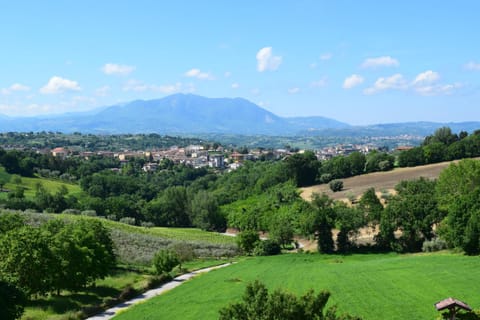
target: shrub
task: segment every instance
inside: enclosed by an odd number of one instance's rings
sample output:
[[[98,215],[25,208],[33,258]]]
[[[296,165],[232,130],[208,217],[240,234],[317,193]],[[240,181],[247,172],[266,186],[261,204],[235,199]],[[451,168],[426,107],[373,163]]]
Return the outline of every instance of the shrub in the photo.
[[[247,254],[251,254],[253,251],[257,242],[261,240],[260,239],[259,236],[257,232],[252,230],[245,230],[247,231],[240,232],[237,237],[237,242],[240,249]]]
[[[335,192],[341,191],[343,188],[343,181],[339,180],[332,180],[331,182],[330,180],[329,186],[332,191]]]
[[[320,176],[320,182],[323,183],[327,183],[331,181],[332,179],[332,175],[329,173],[325,173]]]
[[[81,215],[94,217],[98,215],[97,214],[95,210],[83,210],[81,213]]]
[[[256,256],[263,256],[276,255],[281,253],[281,248],[277,241],[268,239],[267,240],[261,241],[256,242],[255,249],[254,247],[253,254]]]
[[[155,224],[151,222],[143,221],[141,221],[140,224],[142,227],[149,228],[151,228],[155,226]]]
[[[78,215],[82,212],[80,210],[76,209],[67,209],[63,210],[62,214],[67,214]]]
[[[120,219],[119,222],[130,225],[134,226],[136,223],[136,222],[135,218],[131,217],[124,217]]]
[[[422,247],[422,251],[425,252],[434,252],[442,250],[447,249],[447,243],[443,240],[439,238],[434,238],[430,241],[424,241]]]
[[[154,257],[153,262],[153,266],[155,270],[156,273],[160,275],[161,274],[170,272],[172,269],[180,263],[179,259],[175,252],[167,249],[168,250],[161,250],[157,252]]]

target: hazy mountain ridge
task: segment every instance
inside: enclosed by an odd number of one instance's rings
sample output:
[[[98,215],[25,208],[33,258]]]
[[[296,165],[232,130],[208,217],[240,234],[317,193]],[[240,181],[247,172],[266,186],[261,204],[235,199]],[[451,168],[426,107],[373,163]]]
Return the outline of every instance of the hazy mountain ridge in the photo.
[[[191,94],[175,94],[161,99],[149,100],[137,100],[120,105],[100,108],[96,110],[80,113],[69,113],[61,115],[16,118],[0,115],[0,123],[1,131],[56,131],[68,133],[75,132],[115,134],[116,133],[140,133],[181,134],[203,133],[284,136],[301,135],[350,136],[364,135],[369,136],[414,135],[424,136],[430,134],[437,128],[447,125],[455,132],[463,130],[470,132],[480,128],[480,122],[447,123],[419,122],[384,124],[365,126],[352,126],[334,119],[317,116],[284,118],[276,115],[243,98],[208,98]]]

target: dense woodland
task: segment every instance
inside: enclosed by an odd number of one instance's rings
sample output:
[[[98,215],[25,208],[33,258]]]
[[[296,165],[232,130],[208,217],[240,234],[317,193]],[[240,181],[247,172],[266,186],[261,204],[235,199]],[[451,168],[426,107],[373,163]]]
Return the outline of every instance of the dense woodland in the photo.
[[[480,207],[478,201],[480,194],[480,161],[467,159],[451,165],[434,181],[421,178],[411,181],[403,181],[396,186],[396,194],[378,198],[374,189],[370,189],[349,204],[332,200],[325,195],[315,195],[309,203],[299,196],[298,187],[334,181],[344,178],[372,172],[392,170],[396,166],[411,166],[480,156],[480,132],[453,134],[449,128],[442,128],[426,138],[421,146],[395,154],[375,151],[365,155],[357,152],[320,162],[312,151],[298,153],[279,161],[248,161],[236,171],[220,173],[208,168],[198,169],[163,159],[159,165],[159,170],[147,173],[141,170],[145,160],[133,158],[117,172],[110,169],[121,167],[117,160],[109,158],[59,158],[30,151],[0,150],[0,164],[6,172],[0,176],[0,188],[8,194],[1,201],[2,207],[8,209],[95,216],[140,226],[195,227],[211,231],[223,231],[229,226],[240,230],[239,245],[247,254],[266,254],[279,251],[269,245],[288,247],[292,244],[294,235],[318,239],[318,251],[322,253],[378,252],[383,251],[412,252],[437,250],[445,248],[459,248],[469,255],[480,254]],[[63,289],[74,290],[85,286],[106,275],[115,262],[110,237],[99,222],[78,222],[67,224],[54,221],[38,226],[26,226],[16,215],[1,214],[0,219],[0,270],[2,290],[13,290],[8,283],[13,283],[28,295],[58,292]],[[81,194],[71,195],[65,187],[55,191],[48,190],[40,183],[36,185],[34,197],[26,197],[21,182],[22,177],[47,176],[81,186]],[[358,245],[355,240],[361,228],[379,229],[374,244]],[[259,251],[257,230],[269,232],[269,242],[264,242]],[[25,255],[33,255],[39,259],[28,262],[23,269],[18,267],[25,261]],[[3,185],[8,182],[15,184],[15,190],[3,190]],[[338,229],[338,235],[333,236],[333,229]]]

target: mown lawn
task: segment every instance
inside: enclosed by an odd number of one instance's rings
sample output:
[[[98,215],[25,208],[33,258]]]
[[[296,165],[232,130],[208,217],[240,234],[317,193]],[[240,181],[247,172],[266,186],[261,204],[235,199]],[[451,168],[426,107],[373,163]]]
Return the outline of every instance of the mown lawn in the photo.
[[[400,255],[391,254],[382,255],[325,256],[314,254],[294,254],[270,257],[251,258],[229,267],[214,271],[196,278],[165,294],[133,308],[114,318],[119,320],[136,319],[218,319],[218,309],[239,299],[242,295],[246,284],[256,279],[264,281],[271,290],[280,286],[300,295],[312,287],[316,291],[327,289],[332,292],[331,304],[336,304],[340,311],[357,315],[365,319],[434,319],[439,316],[432,305],[441,299],[452,296],[465,301],[475,308],[480,308],[480,299],[478,293],[480,289],[480,258],[444,253],[434,254]]]

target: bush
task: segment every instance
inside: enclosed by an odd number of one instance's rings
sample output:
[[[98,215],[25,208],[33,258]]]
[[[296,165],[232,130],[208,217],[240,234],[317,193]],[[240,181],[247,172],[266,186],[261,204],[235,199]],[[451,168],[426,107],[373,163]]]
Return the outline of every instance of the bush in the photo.
[[[81,215],[94,217],[98,215],[97,214],[95,210],[85,210],[81,212]]]
[[[327,183],[331,181],[332,179],[332,175],[329,173],[325,173],[320,176],[320,182],[323,183]]]
[[[247,231],[240,232],[237,237],[237,242],[240,249],[247,254],[251,254],[253,251],[257,242],[261,240],[260,239],[259,236],[257,232],[252,230],[245,230]]]
[[[141,221],[140,224],[142,227],[149,228],[151,228],[155,226],[155,224],[151,222],[143,221]]]
[[[155,255],[153,259],[153,266],[155,270],[156,274],[161,274],[170,272],[172,269],[180,263],[179,259],[177,255],[173,250],[167,250],[162,250],[158,251]]]
[[[136,222],[135,218],[131,217],[124,217],[120,219],[119,222],[130,225],[134,226],[135,224],[136,226]]]
[[[422,251],[425,252],[434,252],[442,250],[447,249],[447,243],[443,240],[439,238],[435,238],[430,241],[424,241],[422,247]]]
[[[263,256],[276,255],[281,253],[281,248],[277,241],[268,239],[266,240],[257,242],[253,251],[253,255],[258,256]]]
[[[77,209],[67,209],[63,210],[62,214],[65,214],[78,215],[82,212],[81,211]]]
[[[331,182],[330,180],[329,186],[332,191],[335,192],[341,191],[343,188],[343,181],[339,180],[332,180]]]

